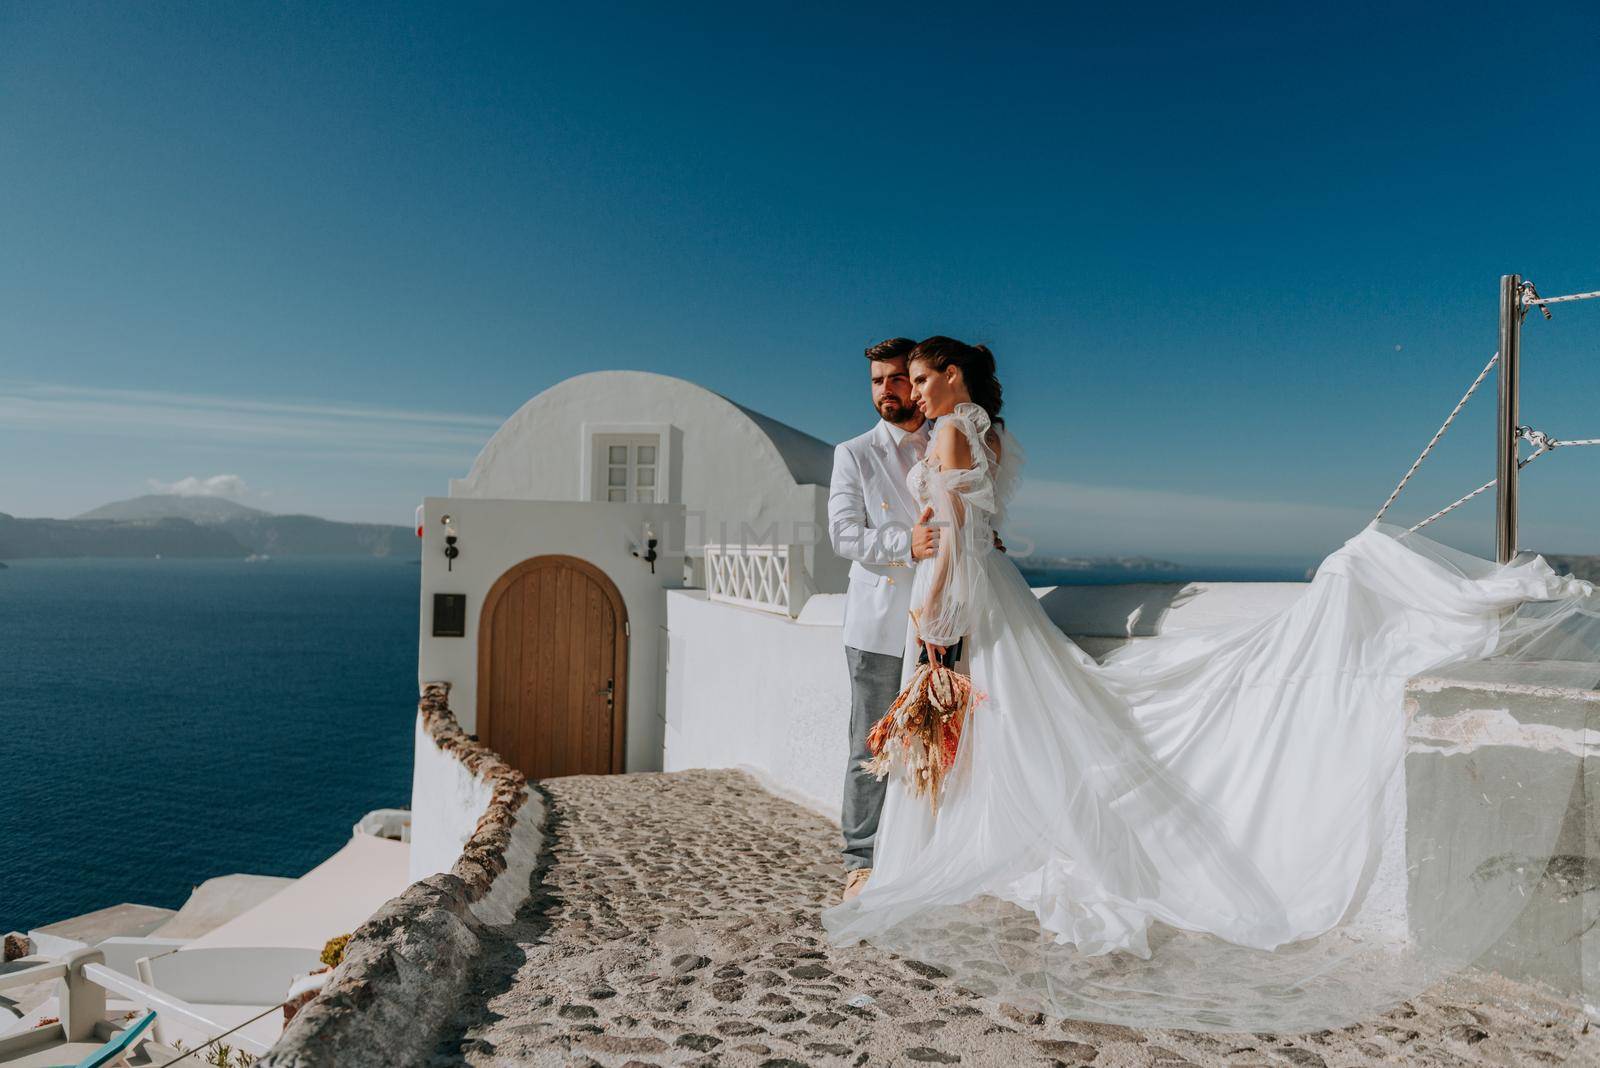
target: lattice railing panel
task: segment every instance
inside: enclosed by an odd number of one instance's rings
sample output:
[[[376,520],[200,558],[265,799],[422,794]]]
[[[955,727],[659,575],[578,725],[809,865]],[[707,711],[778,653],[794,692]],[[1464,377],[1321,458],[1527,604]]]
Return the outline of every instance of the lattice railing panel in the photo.
[[[797,615],[804,599],[804,565],[801,547],[784,545],[732,545],[705,545],[704,550],[706,588],[709,599],[793,617]]]

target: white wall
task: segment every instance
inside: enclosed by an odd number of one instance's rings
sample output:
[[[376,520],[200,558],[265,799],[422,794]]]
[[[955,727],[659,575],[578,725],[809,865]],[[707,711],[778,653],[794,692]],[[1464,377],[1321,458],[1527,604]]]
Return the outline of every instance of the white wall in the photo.
[[[667,476],[688,511],[686,534],[691,555],[705,544],[739,540],[742,523],[756,533],[775,531],[760,540],[808,544],[807,567],[822,589],[843,591],[846,571],[826,543],[826,483],[831,467],[831,445],[747,410],[694,383],[669,376],[635,371],[601,371],[571,377],[530,399],[489,439],[466,478],[450,480],[450,497],[580,501],[589,454],[586,428],[636,426],[644,433],[666,428],[671,460]]]
[[[414,729],[414,762],[409,877],[411,882],[451,870],[492,799],[492,790],[488,783],[476,777],[452,754],[439,749],[425,730],[419,712]]]
[[[648,520],[661,544],[658,553],[682,539],[683,506],[667,504],[626,504],[429,497],[425,499],[420,608],[419,682],[440,681],[452,683],[450,705],[464,731],[476,732],[478,627],[484,599],[495,581],[510,568],[535,555],[564,554],[582,558],[605,572],[621,593],[630,623],[625,766],[630,772],[660,768],[664,717],[661,656],[666,623],[664,589],[681,584],[682,556],[663,555],[652,574],[648,565],[632,556]],[[466,637],[432,637],[432,600],[434,592],[466,594]],[[452,515],[461,552],[450,569],[443,554],[445,531],[439,517]]]
[[[452,869],[494,798],[491,783],[474,775],[456,754],[439,749],[425,729],[420,712],[415,727],[415,757],[412,802],[413,819],[408,876],[411,883]],[[487,893],[470,907],[480,920],[491,923],[508,923],[530,894],[530,878],[542,846],[545,817],[542,796],[532,789],[516,814],[504,855],[505,865]]]
[[[670,645],[667,668],[665,771],[704,767],[744,767],[772,790],[837,820],[848,756],[850,689],[842,642],[842,596],[813,596],[799,620],[709,601],[702,591],[680,590],[666,596]],[[1123,638],[1263,617],[1293,601],[1305,584],[1196,583],[1035,588],[1048,612],[1096,656]]]
[[[850,686],[838,624],[809,625],[773,614],[708,601],[703,591],[683,590],[668,593],[669,639],[665,771],[697,767],[745,767],[775,791],[837,820],[848,754]]]

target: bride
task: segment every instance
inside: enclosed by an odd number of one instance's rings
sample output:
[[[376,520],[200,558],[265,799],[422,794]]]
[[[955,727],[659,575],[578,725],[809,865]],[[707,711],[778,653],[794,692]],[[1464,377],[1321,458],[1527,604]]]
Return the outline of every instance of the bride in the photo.
[[[990,350],[935,336],[909,354],[914,400],[936,426],[925,455],[907,477],[912,492],[943,527],[937,555],[916,567],[908,648],[939,660],[954,652],[984,698],[972,709],[936,809],[893,771],[877,835],[874,870],[863,892],[821,916],[833,943],[865,941],[941,966],[971,989],[1058,1014],[1144,1025],[1254,1029],[1324,1027],[1349,1022],[1410,995],[1474,957],[1515,915],[1522,887],[1476,885],[1419,906],[1405,891],[1420,865],[1449,858],[1405,856],[1405,680],[1446,663],[1533,648],[1553,631],[1595,618],[1581,606],[1592,587],[1556,574],[1538,557],[1498,566],[1382,525],[1371,525],[1325,561],[1299,600],[1270,619],[1135,642],[1098,664],[1056,629],[1011,559],[990,546],[1018,480],[1021,454],[1000,418],[1001,390]],[[1441,924],[1479,937],[1438,946],[1416,936]],[[1552,844],[1561,813],[1552,811],[1539,826]]]

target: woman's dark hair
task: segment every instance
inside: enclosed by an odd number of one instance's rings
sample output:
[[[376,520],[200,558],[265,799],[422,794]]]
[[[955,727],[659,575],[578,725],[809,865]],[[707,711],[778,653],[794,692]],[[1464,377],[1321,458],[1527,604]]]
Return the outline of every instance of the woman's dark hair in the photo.
[[[990,349],[983,345],[970,345],[946,336],[933,336],[921,341],[907,356],[908,363],[921,360],[936,370],[942,371],[953,365],[961,368],[966,388],[973,401],[985,410],[994,425],[1001,426],[1002,388],[996,373],[996,361]]]

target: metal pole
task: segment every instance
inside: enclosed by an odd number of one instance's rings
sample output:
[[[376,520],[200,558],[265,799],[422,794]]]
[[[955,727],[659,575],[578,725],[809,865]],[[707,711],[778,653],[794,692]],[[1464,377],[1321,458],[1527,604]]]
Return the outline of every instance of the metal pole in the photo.
[[[1518,458],[1520,331],[1522,316],[1520,275],[1505,275],[1500,281],[1498,415],[1496,450],[1496,551],[1499,562],[1508,563],[1518,552]]]

